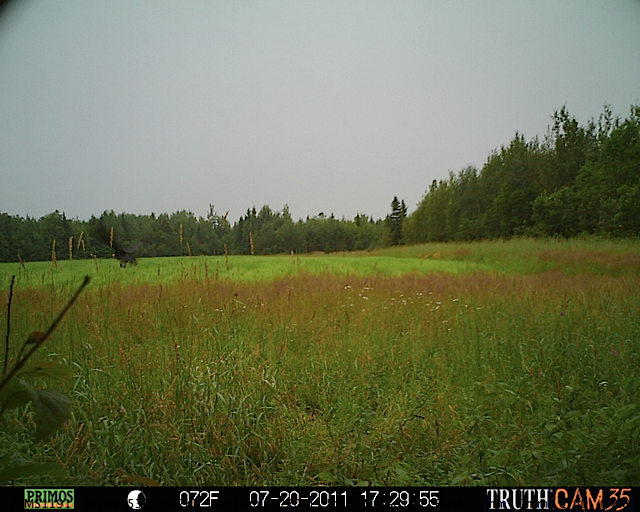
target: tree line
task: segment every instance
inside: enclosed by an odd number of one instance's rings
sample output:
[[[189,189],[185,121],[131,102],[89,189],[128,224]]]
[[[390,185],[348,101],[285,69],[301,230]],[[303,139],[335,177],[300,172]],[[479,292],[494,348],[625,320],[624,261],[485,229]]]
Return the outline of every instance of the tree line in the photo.
[[[444,180],[433,182],[416,209],[403,224],[401,241],[408,244],[441,241],[508,238],[515,236],[570,237],[581,235],[598,235],[612,237],[637,237],[640,233],[640,106],[632,106],[626,119],[615,118],[607,105],[597,121],[592,120],[585,126],[580,126],[564,107],[554,113],[552,125],[541,143],[537,137],[529,141],[517,132],[509,145],[492,152],[482,168],[468,167]]]
[[[119,243],[124,246],[143,243],[136,255],[145,257],[183,255],[300,253],[363,250],[384,246],[430,242],[504,238],[516,236],[551,236],[570,237],[585,234],[619,237],[634,237],[640,235],[640,106],[632,106],[628,117],[623,120],[613,115],[609,106],[605,105],[603,114],[581,127],[564,106],[552,116],[553,123],[542,142],[536,138],[528,141],[517,132],[510,144],[492,152],[481,169],[468,167],[444,180],[433,181],[414,212],[408,215],[405,203],[394,196],[389,215],[379,221],[361,213],[350,221],[323,214],[293,222],[288,206],[277,212],[265,204],[259,211],[253,206],[233,225],[211,205],[207,217],[197,217],[189,211],[146,215],[106,212],[87,221],[72,219],[57,211],[38,219],[0,213],[0,262],[110,256],[112,250],[94,235],[96,226],[103,225],[113,229]]]
[[[275,211],[265,204],[259,211],[251,207],[233,226],[227,219],[227,215],[219,215],[211,204],[206,217],[196,217],[190,210],[166,214],[138,215],[106,211],[99,217],[92,216],[88,221],[67,218],[65,214],[56,211],[37,220],[0,213],[0,261],[27,261],[94,257],[108,257],[114,252],[98,234],[98,227],[103,226],[112,232],[119,245],[126,247],[141,244],[136,256],[144,257],[190,255],[251,254],[258,255],[295,252],[300,253],[362,250],[377,247],[383,238],[390,240],[388,220],[376,220],[360,213],[352,220],[336,219],[333,214],[326,216],[322,213],[310,218],[294,222],[286,205],[282,211]]]

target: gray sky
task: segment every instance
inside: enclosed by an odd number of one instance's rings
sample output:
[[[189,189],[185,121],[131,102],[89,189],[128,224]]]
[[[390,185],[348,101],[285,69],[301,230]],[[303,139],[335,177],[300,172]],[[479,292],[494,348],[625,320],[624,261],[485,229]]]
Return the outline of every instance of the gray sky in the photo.
[[[640,4],[639,0],[435,1],[181,1],[44,1],[24,0],[7,9],[0,23],[0,212],[38,217],[56,210],[84,220],[105,210],[141,214],[189,210],[204,217],[210,202],[233,223],[250,207],[266,204],[279,211],[287,202],[294,220],[323,213],[349,218],[360,212],[380,218],[389,213],[393,195],[400,197],[412,212],[434,178],[442,179],[468,165],[482,166],[492,150],[508,144],[517,130],[529,138],[545,135],[552,113],[564,105],[582,125],[599,116],[607,102],[619,117],[627,117],[630,105],[640,103]]]

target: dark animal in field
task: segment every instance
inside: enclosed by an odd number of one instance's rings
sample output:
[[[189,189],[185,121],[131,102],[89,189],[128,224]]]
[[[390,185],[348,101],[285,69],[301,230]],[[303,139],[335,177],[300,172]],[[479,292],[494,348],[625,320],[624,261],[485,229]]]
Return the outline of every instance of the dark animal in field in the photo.
[[[145,244],[141,243],[129,248],[126,248],[116,241],[112,235],[110,230],[103,225],[99,225],[94,229],[94,233],[99,240],[112,247],[115,251],[114,257],[120,261],[120,266],[126,268],[127,263],[135,265],[137,264],[136,259],[134,254]]]

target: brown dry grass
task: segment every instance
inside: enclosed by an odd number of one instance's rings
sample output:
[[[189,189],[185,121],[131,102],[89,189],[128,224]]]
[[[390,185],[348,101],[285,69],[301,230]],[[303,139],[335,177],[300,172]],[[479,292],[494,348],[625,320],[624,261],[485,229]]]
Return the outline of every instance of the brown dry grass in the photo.
[[[546,249],[537,254],[538,261],[557,263],[559,267],[567,269],[592,269],[610,272],[620,272],[622,271],[640,273],[640,254],[633,252],[627,252],[618,254],[609,252],[592,250],[574,250]]]

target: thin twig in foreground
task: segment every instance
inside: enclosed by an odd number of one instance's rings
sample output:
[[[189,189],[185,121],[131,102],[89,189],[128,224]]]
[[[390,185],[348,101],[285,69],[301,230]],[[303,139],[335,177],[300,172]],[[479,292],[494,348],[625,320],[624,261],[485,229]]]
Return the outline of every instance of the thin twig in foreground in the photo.
[[[10,290],[7,309],[7,328],[6,339],[5,356],[4,363],[3,374],[5,374],[7,370],[8,356],[9,349],[10,327],[10,315],[12,298],[14,281],[15,281],[15,275],[13,275],[10,286]]]
[[[18,361],[13,369],[3,380],[0,384],[0,392],[13,376],[20,370],[35,351],[42,345],[55,329],[63,317],[71,307],[84,288],[90,281],[90,277],[86,276],[84,281],[66,306],[58,316],[44,335],[44,336],[37,341],[29,352],[19,361]]]

